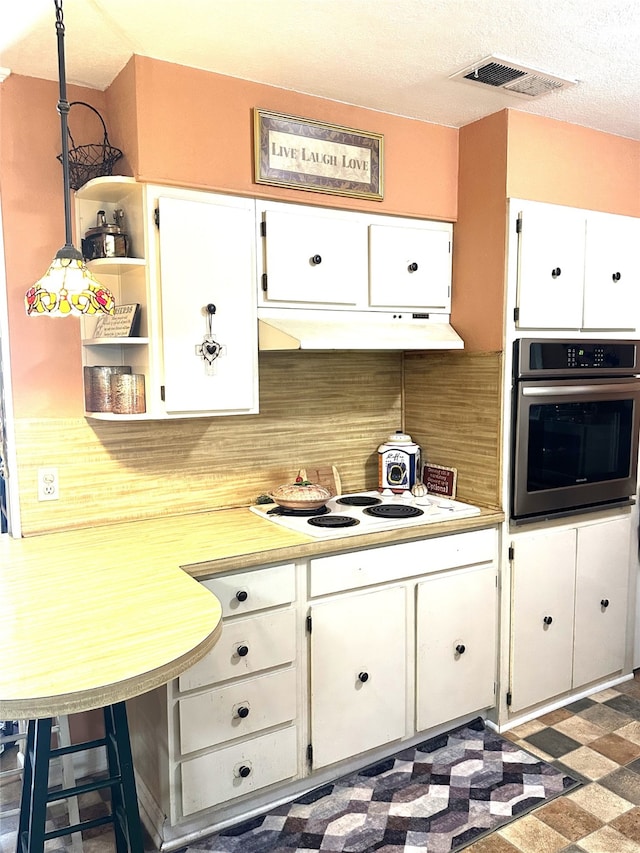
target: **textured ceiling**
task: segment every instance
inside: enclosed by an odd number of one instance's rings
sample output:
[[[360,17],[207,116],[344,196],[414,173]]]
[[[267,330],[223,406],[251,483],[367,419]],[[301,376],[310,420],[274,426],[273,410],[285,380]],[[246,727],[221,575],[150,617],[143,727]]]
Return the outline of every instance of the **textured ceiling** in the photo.
[[[457,128],[506,106],[640,140],[640,1],[632,0],[369,0],[64,0],[67,80],[104,90],[134,53]],[[50,79],[57,79],[54,0],[4,0],[0,14],[0,65],[14,73]],[[577,86],[526,101],[500,90],[479,88],[447,79],[451,74],[488,56],[496,54],[519,64],[579,82]]]

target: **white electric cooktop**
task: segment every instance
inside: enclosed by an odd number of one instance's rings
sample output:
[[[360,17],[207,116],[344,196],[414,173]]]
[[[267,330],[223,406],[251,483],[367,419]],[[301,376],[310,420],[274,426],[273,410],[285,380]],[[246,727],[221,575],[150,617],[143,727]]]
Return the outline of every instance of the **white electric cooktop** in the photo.
[[[265,519],[294,531],[318,538],[335,538],[420,525],[479,514],[481,508],[454,500],[431,495],[415,499],[410,493],[390,494],[373,491],[332,497],[322,509],[302,511],[285,510],[273,503],[250,506],[250,510]]]

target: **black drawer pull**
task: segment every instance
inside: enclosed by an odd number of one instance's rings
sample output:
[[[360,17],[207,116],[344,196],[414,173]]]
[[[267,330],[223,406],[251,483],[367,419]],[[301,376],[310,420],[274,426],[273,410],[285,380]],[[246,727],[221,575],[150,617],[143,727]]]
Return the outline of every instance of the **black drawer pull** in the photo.
[[[245,706],[242,706],[237,709],[237,716],[242,719],[248,717],[249,713],[249,708]]]
[[[553,279],[560,277],[561,273],[561,267],[557,267],[553,269],[551,274]]]
[[[367,682],[369,678],[369,674],[365,671],[363,671],[359,673],[358,677],[359,681],[363,683]]]
[[[322,261],[322,256],[318,254],[314,254],[310,259],[311,264],[314,265],[320,265]]]
[[[606,609],[609,605],[610,604],[609,599],[608,599],[604,598],[606,599],[602,599],[600,603],[602,607],[602,608]]]
[[[615,282],[620,281],[621,277],[621,273],[620,272],[616,272],[612,274],[612,280]]]
[[[238,772],[239,776],[243,778],[247,778],[251,773],[251,769],[249,766],[243,765],[239,767]]]
[[[237,652],[238,656],[242,657],[246,656],[249,652],[248,646],[244,645],[241,645],[237,647]]]
[[[455,646],[455,651],[460,655],[464,654],[466,650],[466,648],[464,644],[459,644]]]
[[[410,273],[418,271],[418,263],[414,262],[411,262],[408,266],[408,270]]]
[[[553,621],[553,618],[550,616],[545,616],[543,619],[543,623],[548,626],[549,625],[551,625]]]
[[[240,590],[236,593],[235,598],[236,598],[238,602],[243,602],[247,600],[248,596],[248,594],[246,590]]]

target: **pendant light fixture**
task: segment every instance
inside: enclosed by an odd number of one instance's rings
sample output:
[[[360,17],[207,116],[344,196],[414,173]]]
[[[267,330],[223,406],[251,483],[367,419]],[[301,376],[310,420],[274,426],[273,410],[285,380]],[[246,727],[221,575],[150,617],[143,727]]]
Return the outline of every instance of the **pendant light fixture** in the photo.
[[[71,197],[69,169],[68,116],[70,106],[67,99],[64,45],[64,29],[62,6],[62,0],[54,0],[56,12],[59,88],[59,101],[57,107],[61,123],[63,180],[65,223],[65,245],[60,248],[46,273],[25,293],[25,307],[28,315],[58,317],[89,315],[99,313],[114,314],[115,302],[112,293],[96,279],[85,265],[81,254],[72,244],[71,207]]]

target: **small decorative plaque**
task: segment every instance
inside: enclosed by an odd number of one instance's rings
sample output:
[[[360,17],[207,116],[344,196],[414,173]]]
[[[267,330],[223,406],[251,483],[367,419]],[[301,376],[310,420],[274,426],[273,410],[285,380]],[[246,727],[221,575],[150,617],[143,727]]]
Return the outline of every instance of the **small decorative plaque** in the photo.
[[[444,497],[455,499],[457,479],[457,469],[436,465],[430,464],[424,466],[423,477],[423,481],[427,487],[428,493]]]
[[[139,313],[140,305],[136,303],[133,304],[117,305],[113,316],[107,315],[100,317],[97,321],[93,335],[94,338],[117,337],[127,337],[136,335],[139,318]]]

